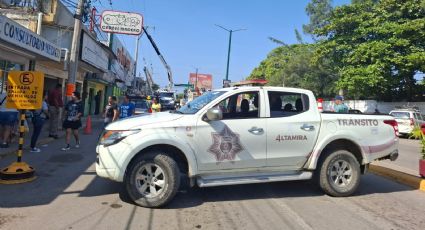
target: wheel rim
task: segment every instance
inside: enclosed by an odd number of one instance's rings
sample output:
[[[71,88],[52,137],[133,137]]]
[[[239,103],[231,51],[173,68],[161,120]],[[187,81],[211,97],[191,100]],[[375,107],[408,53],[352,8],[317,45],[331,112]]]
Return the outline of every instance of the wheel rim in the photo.
[[[163,192],[165,187],[166,181],[165,175],[163,170],[158,164],[148,163],[139,168],[136,174],[135,179],[137,189],[139,193],[148,198],[152,198],[156,197]]]
[[[339,187],[344,187],[348,186],[351,182],[352,181],[353,173],[351,165],[347,161],[343,160],[338,160],[332,164],[330,168],[329,179],[333,184]]]

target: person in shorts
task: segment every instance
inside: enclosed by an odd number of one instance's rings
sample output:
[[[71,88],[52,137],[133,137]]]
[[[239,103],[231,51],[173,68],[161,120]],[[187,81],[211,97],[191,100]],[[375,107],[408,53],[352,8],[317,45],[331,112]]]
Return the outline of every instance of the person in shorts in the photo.
[[[11,134],[13,129],[18,121],[18,111],[15,109],[10,109],[6,108],[7,95],[5,90],[2,91],[4,92],[0,94],[0,131],[1,129],[0,136],[0,148],[8,148],[10,143]]]
[[[82,125],[81,121],[81,117],[83,114],[83,105],[81,101],[80,93],[78,92],[74,92],[72,96],[72,100],[67,103],[65,107],[65,113],[64,117],[65,119],[63,123],[63,127],[66,131],[66,146],[61,150],[65,151],[70,150],[70,142],[71,136],[73,133],[76,143],[75,148],[79,148],[80,146],[80,142],[79,137],[78,130]]]

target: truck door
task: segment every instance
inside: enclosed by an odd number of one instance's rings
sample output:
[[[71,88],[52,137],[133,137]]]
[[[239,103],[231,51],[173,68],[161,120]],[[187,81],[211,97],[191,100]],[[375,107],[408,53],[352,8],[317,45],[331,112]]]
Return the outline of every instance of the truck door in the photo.
[[[307,93],[300,93],[299,91],[287,89],[289,91],[276,91],[268,90],[266,103],[268,104],[266,124],[267,132],[267,166],[283,166],[289,170],[295,170],[301,168],[306,161],[308,156],[312,152],[318,136],[320,125],[320,116],[315,105],[314,96]]]
[[[264,103],[260,103],[260,99],[264,97],[263,90],[252,90],[233,94],[220,102],[213,107],[219,107],[223,113],[223,119],[215,121],[204,121],[201,116],[197,123],[196,132],[194,136],[197,147],[197,154],[198,168],[203,171],[207,170],[218,170],[244,168],[266,167],[266,120],[260,115],[265,113],[261,110]]]

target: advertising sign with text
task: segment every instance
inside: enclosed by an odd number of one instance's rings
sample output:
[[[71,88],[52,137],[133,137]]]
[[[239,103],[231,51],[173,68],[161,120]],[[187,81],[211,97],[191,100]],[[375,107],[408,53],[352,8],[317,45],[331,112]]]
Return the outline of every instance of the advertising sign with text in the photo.
[[[133,13],[107,10],[102,12],[101,20],[101,24],[100,26],[102,31],[110,33],[126,34],[133,35],[139,35],[142,33],[143,21],[143,16],[137,13]]]
[[[44,73],[35,71],[10,71],[8,75],[7,93],[7,97],[6,108],[25,109],[40,109],[42,106],[43,95],[44,85]]]

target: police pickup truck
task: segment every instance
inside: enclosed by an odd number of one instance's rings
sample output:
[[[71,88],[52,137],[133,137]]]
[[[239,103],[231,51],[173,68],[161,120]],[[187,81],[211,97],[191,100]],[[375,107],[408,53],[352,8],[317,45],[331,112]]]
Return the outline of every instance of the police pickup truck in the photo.
[[[188,177],[192,187],[196,184],[200,187],[315,179],[324,192],[332,196],[348,196],[355,192],[359,184],[361,174],[366,172],[369,164],[376,160],[390,159],[395,160],[398,155],[398,125],[392,116],[382,115],[320,113],[315,98],[311,91],[300,89],[276,87],[243,87],[241,88],[226,88],[207,92],[176,111],[147,114],[118,121],[107,126],[100,139],[96,149],[97,155],[96,171],[98,175],[119,182],[123,182],[130,197],[137,204],[144,207],[160,207],[172,200],[179,188],[181,178]]]

